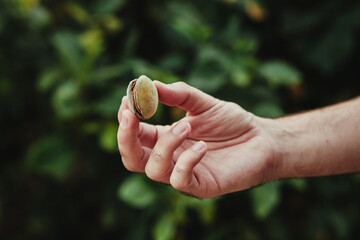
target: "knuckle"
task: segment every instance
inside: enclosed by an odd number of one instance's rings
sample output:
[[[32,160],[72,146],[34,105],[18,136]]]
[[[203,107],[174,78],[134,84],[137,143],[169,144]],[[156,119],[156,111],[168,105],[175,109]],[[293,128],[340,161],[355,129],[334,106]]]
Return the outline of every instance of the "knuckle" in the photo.
[[[148,161],[145,167],[145,172],[148,177],[154,181],[170,183],[169,182],[170,175],[173,168],[171,165],[171,160],[170,156],[167,151],[160,151],[164,149],[162,149],[158,147],[155,147],[151,153]]]
[[[148,178],[158,182],[168,182],[169,180],[169,176],[170,168],[168,168],[166,163],[164,162],[161,154],[156,152],[152,153],[150,158],[148,162],[145,167],[145,172]]]
[[[174,170],[176,174],[181,175],[183,175],[185,171],[184,169],[178,166],[176,166]]]
[[[161,174],[159,171],[159,165],[162,161],[162,157],[160,153],[154,149],[151,154],[149,161],[145,168],[145,172],[147,176],[151,179],[155,181],[160,181],[161,179]]]
[[[151,155],[152,160],[157,163],[162,162],[162,155],[157,151],[153,151]]]

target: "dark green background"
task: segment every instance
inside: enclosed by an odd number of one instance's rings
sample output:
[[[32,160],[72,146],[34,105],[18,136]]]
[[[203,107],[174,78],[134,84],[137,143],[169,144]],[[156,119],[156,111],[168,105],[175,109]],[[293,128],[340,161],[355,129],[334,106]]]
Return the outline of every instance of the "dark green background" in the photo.
[[[117,121],[116,113],[129,81],[142,74],[167,83],[183,81],[219,98],[234,102],[262,117],[274,117],[315,108],[352,98],[359,94],[360,5],[358,1],[323,0],[317,1],[191,0],[147,0],[143,1],[127,0],[58,1],[52,0],[1,0],[0,8],[0,239],[7,239],[216,239],[355,239],[359,236],[360,178],[358,174],[317,178],[282,180],[245,191],[209,200],[199,200],[181,195],[170,188],[150,181],[142,174],[129,173],[122,165],[116,142]],[[160,105],[158,112],[149,122],[157,124],[173,123],[184,115],[182,111]]]

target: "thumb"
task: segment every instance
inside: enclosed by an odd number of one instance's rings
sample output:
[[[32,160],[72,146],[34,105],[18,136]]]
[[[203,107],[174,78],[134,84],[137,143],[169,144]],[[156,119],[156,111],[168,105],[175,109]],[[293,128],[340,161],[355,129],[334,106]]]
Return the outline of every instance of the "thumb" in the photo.
[[[159,101],[166,105],[171,106],[176,106],[181,108],[185,110],[194,115],[199,114],[211,108],[220,101],[219,100],[183,82],[178,82],[170,84],[165,84],[158,81],[153,81],[157,88],[159,97]]]

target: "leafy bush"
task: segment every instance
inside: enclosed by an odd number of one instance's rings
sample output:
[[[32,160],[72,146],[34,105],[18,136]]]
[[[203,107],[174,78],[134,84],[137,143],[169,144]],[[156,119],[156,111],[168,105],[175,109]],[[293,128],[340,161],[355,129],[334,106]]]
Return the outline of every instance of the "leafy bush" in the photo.
[[[353,97],[359,91],[357,64],[359,60],[358,32],[360,24],[360,4],[356,2],[343,3],[336,0],[312,2],[295,1],[217,0],[180,1],[76,0],[63,1],[47,0],[5,0],[0,3],[0,126],[1,130],[0,197],[0,238],[5,239],[63,239],[70,236],[85,239],[113,238],[128,239],[229,239],[352,239],[360,233],[356,225],[359,221],[359,195],[353,190],[359,187],[360,179],[358,174],[312,179],[296,179],[277,181],[246,191],[208,200],[200,200],[185,196],[170,188],[150,181],[142,174],[129,173],[122,166],[116,143],[117,111],[129,81],[142,74],[167,83],[183,81],[219,98],[237,103],[255,114],[265,117],[277,117],[287,113],[317,107]],[[161,105],[151,123],[167,124],[182,118],[184,111]]]

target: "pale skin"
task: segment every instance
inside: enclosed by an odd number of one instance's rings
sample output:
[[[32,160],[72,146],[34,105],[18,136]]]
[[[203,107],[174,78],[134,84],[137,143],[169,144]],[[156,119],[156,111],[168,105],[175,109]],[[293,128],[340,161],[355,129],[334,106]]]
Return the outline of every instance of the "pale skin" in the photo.
[[[180,82],[168,85],[155,81],[159,96],[159,101],[166,105],[179,107],[187,111],[186,117],[170,126],[151,125],[139,121],[133,113],[129,110],[125,96],[118,112],[119,128],[117,136],[119,149],[124,166],[130,171],[143,172],[152,180],[168,184],[182,192],[201,198],[210,198],[250,188],[259,184],[283,178],[319,176],[346,173],[360,171],[360,98],[325,108],[305,113],[277,119],[260,118],[245,110],[235,103],[221,101],[194,88],[184,83]]]

